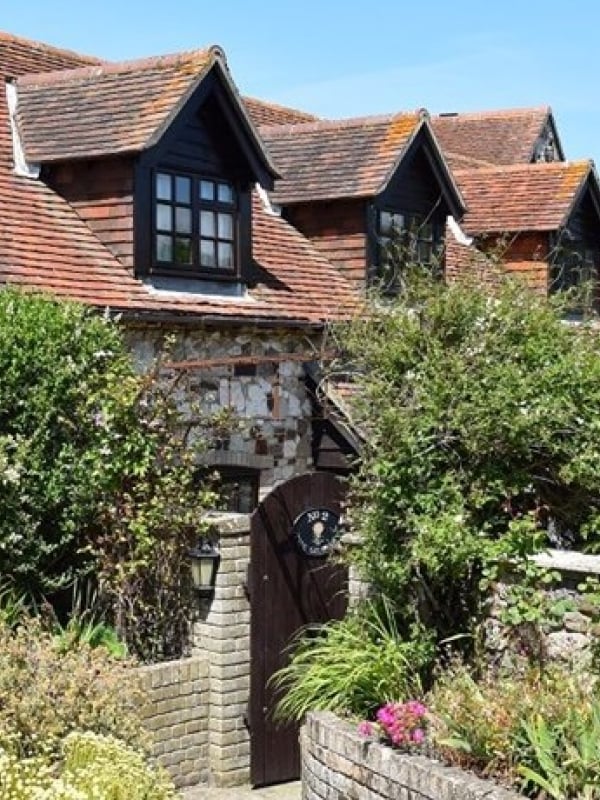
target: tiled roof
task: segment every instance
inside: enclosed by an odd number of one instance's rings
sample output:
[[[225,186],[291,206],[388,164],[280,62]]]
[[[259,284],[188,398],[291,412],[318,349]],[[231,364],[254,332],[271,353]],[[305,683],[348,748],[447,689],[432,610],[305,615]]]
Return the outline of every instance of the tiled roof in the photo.
[[[381,192],[402,155],[425,121],[418,112],[377,117],[370,117],[279,126],[262,126],[259,131],[283,178],[277,183],[273,198],[276,203],[289,203],[340,198],[371,196]]]
[[[0,31],[0,67],[3,77],[7,79],[15,78],[28,73],[67,69],[93,64],[102,63],[99,59],[79,54],[74,52],[53,47],[43,43],[33,41],[4,32]]]
[[[536,142],[551,114],[550,107],[543,107],[453,114],[432,115],[430,122],[443,151],[451,159],[450,153],[498,165],[505,165],[513,163],[529,163],[532,159]]]
[[[184,102],[216,60],[220,51],[211,48],[192,52],[115,64],[105,64],[24,76],[18,80],[18,118],[26,156],[31,162],[47,162],[84,157],[94,157],[142,150],[155,142]]]
[[[318,117],[310,113],[268,102],[251,97],[244,96],[242,99],[248,113],[253,122],[256,126],[265,125],[279,125],[298,124],[306,122],[317,121]]]
[[[255,284],[244,299],[154,291],[132,275],[102,243],[68,203],[40,180],[16,176],[12,168],[12,143],[5,97],[0,96],[0,282],[7,283],[142,317],[150,314],[190,316],[199,320],[247,319],[249,323],[262,320],[280,323],[318,323],[327,318],[349,313],[358,303],[357,295],[336,269],[300,234],[283,220],[265,212],[255,197],[253,235]],[[19,62],[13,60],[14,41],[0,38],[0,69],[13,76],[21,69],[41,69],[58,65],[56,59],[64,58],[66,66],[72,66],[77,57],[33,47],[33,52]],[[25,55],[28,43],[18,40],[17,46]]]
[[[460,171],[455,172],[456,179],[466,201],[468,210],[461,224],[467,232],[480,234],[525,231],[548,231],[555,230],[564,224],[584,182],[590,174],[595,176],[593,162],[589,161],[524,164]]]

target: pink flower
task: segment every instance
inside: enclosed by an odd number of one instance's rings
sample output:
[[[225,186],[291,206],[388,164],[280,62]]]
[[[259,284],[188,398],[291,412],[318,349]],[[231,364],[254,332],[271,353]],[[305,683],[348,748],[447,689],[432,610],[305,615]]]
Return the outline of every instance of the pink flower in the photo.
[[[358,727],[358,733],[364,736],[369,736],[373,735],[374,731],[373,724],[368,721],[362,721]]]
[[[412,739],[413,743],[417,744],[421,744],[425,738],[425,734],[423,730],[417,727],[412,733]]]

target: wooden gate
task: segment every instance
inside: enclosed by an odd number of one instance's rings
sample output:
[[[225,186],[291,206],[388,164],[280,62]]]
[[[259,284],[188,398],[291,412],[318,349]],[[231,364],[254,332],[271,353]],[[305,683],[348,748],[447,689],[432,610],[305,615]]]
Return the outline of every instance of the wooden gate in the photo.
[[[258,506],[251,519],[251,559],[249,581],[251,609],[251,684],[249,718],[251,741],[251,780],[255,787],[299,778],[300,768],[298,726],[277,724],[273,721],[274,689],[267,684],[272,674],[287,662],[286,645],[301,626],[343,617],[347,601],[347,571],[327,558],[332,537],[338,534],[337,524],[344,492],[344,481],[331,473],[309,473],[294,478],[277,488]]]

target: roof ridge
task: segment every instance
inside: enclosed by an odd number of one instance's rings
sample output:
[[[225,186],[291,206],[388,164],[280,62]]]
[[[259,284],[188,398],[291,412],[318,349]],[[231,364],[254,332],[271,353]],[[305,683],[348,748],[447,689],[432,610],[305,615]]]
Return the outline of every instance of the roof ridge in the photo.
[[[413,118],[417,123],[422,117],[421,110],[410,112],[400,112],[387,114],[335,119],[326,119],[320,118],[314,121],[294,124],[289,123],[270,125],[260,125],[259,129],[261,133],[279,132],[284,133],[314,132],[357,127],[367,127],[392,122],[396,119],[404,117]]]
[[[203,57],[207,59],[211,57],[225,59],[224,51],[218,45],[212,45],[206,48],[116,62],[107,61],[85,66],[27,74],[18,79],[18,85],[30,87],[67,83],[90,80],[107,75],[135,72],[153,68],[162,68],[184,64]]]
[[[57,47],[38,40],[28,38],[4,31],[0,31],[0,42],[5,41],[10,41],[25,45],[39,50],[48,52],[57,55],[62,55],[68,57],[72,57],[87,61],[93,64],[105,63],[103,59],[93,56],[86,55],[70,49]]]
[[[541,105],[539,106],[528,106],[504,109],[493,109],[477,111],[455,112],[439,112],[432,115],[432,119],[436,120],[443,119],[463,119],[467,118],[474,119],[480,119],[488,117],[497,116],[507,117],[523,115],[527,113],[540,112],[551,113],[551,105]]]
[[[583,167],[594,168],[594,162],[592,158],[563,161],[539,162],[517,163],[498,165],[491,165],[473,169],[464,168],[454,169],[453,172],[458,175],[472,174],[476,173],[479,174],[496,173],[515,172],[525,170],[561,170],[579,167]]]
[[[315,114],[298,108],[266,100],[250,95],[242,95],[242,100],[245,101],[255,102],[272,109],[294,113],[311,118],[311,120],[307,119],[307,123],[312,120],[316,122],[322,119],[322,118]],[[278,127],[276,124],[269,127]]]

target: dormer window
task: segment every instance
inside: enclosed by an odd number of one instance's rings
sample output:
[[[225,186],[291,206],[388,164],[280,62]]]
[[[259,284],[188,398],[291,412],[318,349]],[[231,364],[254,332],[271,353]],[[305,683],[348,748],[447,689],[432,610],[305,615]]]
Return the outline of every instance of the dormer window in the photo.
[[[439,259],[443,238],[443,228],[439,223],[428,220],[422,215],[415,213],[403,213],[396,211],[376,209],[375,220],[376,245],[374,252],[376,263],[372,271],[375,282],[379,282],[385,292],[395,293],[398,287],[399,273],[403,266],[409,264],[421,264],[435,269],[439,264]]]
[[[159,170],[154,173],[154,266],[171,274],[237,276],[239,263],[237,235],[238,221],[237,193],[233,184],[223,180],[181,173]]]

